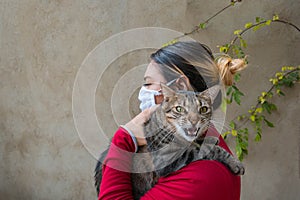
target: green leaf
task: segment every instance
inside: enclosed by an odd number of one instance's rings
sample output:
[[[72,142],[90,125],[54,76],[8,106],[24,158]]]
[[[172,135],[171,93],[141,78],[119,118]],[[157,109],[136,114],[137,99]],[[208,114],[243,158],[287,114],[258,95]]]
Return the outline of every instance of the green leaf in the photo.
[[[295,82],[299,81],[300,80],[300,76],[298,70],[296,71],[291,73],[285,76],[281,81],[282,84],[288,87],[290,87],[294,86]]]
[[[231,133],[233,136],[237,136],[237,130],[233,129],[231,132]]]
[[[265,97],[267,94],[267,92],[263,92],[261,93],[262,97]]]
[[[282,89],[276,89],[276,93],[280,96],[285,96],[285,94],[280,90]]]
[[[239,115],[237,118],[238,121],[244,120],[246,116],[244,115]]]
[[[258,24],[261,20],[261,18],[260,17],[256,17],[256,20],[255,20]]]
[[[242,141],[240,144],[240,145],[242,149],[243,150],[247,150],[248,144],[248,142],[246,141]]]
[[[253,30],[254,32],[258,30],[266,25],[267,24],[264,23],[257,25],[253,27]]]
[[[228,99],[229,98],[226,98],[226,102],[227,104],[231,104],[232,102],[232,98]]]
[[[263,97],[261,95],[259,98],[259,102],[262,104],[267,100]]]
[[[242,154],[242,149],[239,143],[237,143],[236,148],[236,153],[239,158]]]
[[[235,90],[232,92],[232,96],[230,97],[233,97],[234,101],[239,105],[241,104],[241,98],[240,100],[241,96],[245,96],[244,95],[235,85],[232,85],[232,88]]]
[[[231,121],[229,125],[232,129],[235,129],[235,125],[234,121]]]
[[[244,94],[238,89],[236,85],[232,85],[232,86],[235,91],[236,92],[237,92],[242,96],[244,96]]]
[[[268,120],[264,118],[264,122],[270,127],[274,127],[274,124],[269,121]]]
[[[267,20],[265,24],[268,25],[270,25],[272,21],[273,20]]]
[[[270,98],[274,97],[273,96],[273,91],[272,93],[271,91],[267,93],[267,97]]]
[[[222,100],[221,106],[221,110],[225,113],[226,113],[227,105],[227,100],[228,99],[224,98]]]
[[[235,30],[234,33],[234,35],[239,35],[242,31],[240,28],[239,30]]]
[[[233,89],[230,85],[227,89],[226,95],[229,96],[231,93]]]
[[[287,66],[283,66],[281,69],[282,72],[287,71],[288,67]]]
[[[274,75],[279,79],[277,80],[282,80],[283,78],[283,73],[282,72],[278,72]]]
[[[280,95],[285,96],[285,92],[284,94],[281,90],[279,93]]]
[[[273,19],[274,21],[279,20],[279,17],[276,13],[273,17]]]
[[[233,100],[233,94],[231,94],[230,101],[232,104]]]
[[[241,74],[237,73],[238,74],[235,74],[234,78],[235,82],[239,82],[240,80]]]
[[[271,110],[270,105],[266,100],[262,105],[263,109],[265,110],[270,114],[271,114]]]
[[[245,24],[245,28],[249,28],[254,24],[250,22]]]
[[[230,131],[227,131],[225,132],[221,135],[224,139],[226,138],[229,133],[230,135]]]
[[[271,111],[277,110],[277,106],[276,105],[271,103],[270,106]]]
[[[240,43],[241,47],[246,48],[247,48],[247,44],[245,40],[244,39],[240,39]]]
[[[260,113],[264,110],[263,109],[262,107],[258,107],[257,109],[256,107],[255,113]]]
[[[239,106],[241,103],[240,95],[237,93],[233,93],[233,97],[235,101]]]
[[[234,54],[239,58],[244,58],[245,56],[245,54],[240,46],[236,45],[232,45],[232,50],[233,54]]]
[[[220,46],[219,49],[220,53],[226,53],[228,51],[228,47],[226,46]]]
[[[256,118],[255,115],[252,115],[248,118],[253,122],[254,122]]]
[[[162,47],[165,47],[178,42],[178,39],[174,39],[162,45]]]
[[[200,23],[199,26],[201,29],[205,29],[207,24],[208,23]]]
[[[255,137],[255,140],[256,142],[261,141],[261,135],[257,133]]]

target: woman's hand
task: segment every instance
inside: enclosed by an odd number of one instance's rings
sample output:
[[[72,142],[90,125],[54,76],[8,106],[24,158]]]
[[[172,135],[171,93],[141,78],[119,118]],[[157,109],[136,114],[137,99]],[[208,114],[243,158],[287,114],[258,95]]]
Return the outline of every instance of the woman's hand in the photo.
[[[144,124],[149,120],[152,113],[156,110],[159,105],[157,105],[150,108],[146,109],[133,118],[133,119],[126,124],[125,123],[126,128],[127,128],[133,133],[137,140],[138,146],[146,145],[146,140],[144,136]]]

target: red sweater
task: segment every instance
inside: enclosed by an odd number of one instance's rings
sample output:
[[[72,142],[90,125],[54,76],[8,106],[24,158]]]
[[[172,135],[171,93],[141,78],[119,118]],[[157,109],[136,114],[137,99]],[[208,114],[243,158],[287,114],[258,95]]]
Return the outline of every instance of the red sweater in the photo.
[[[199,160],[191,163],[179,170],[170,174],[166,177],[161,177],[156,185],[145,194],[140,200],[180,200],[184,199],[189,200],[240,200],[240,177],[234,175],[222,164],[217,161]],[[103,167],[103,176],[98,200],[133,200],[132,191],[131,178],[130,173],[126,172],[131,166],[131,158],[132,154],[135,150],[135,146],[130,135],[124,129],[119,128],[115,134],[112,141],[113,144],[109,151],[107,158]],[[231,153],[228,147],[221,136],[219,145]],[[207,134],[220,136],[215,129],[210,129]],[[114,145],[120,148],[113,148]]]

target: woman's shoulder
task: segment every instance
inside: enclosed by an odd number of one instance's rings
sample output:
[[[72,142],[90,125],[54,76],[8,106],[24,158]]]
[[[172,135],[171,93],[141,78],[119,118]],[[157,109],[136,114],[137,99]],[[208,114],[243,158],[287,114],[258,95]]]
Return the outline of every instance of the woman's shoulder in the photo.
[[[200,180],[211,179],[216,179],[218,178],[219,180],[224,179],[224,180],[239,177],[237,176],[236,176],[232,173],[230,171],[225,165],[217,161],[213,160],[199,160],[193,162],[182,168],[172,173],[170,177],[175,177],[175,176],[179,177],[181,176],[186,178],[187,177],[190,179]]]
[[[214,181],[217,179],[220,181],[226,181],[226,182],[231,179],[238,177],[229,171],[229,170],[226,166],[219,162],[214,160],[199,160],[191,163],[179,170],[173,173],[172,175],[175,175],[179,177],[181,176],[184,177],[188,177],[191,181],[191,179],[195,181],[203,181],[207,182],[210,181]]]
[[[217,161],[211,160],[198,160],[200,161],[195,161],[175,172],[166,177],[160,178],[158,185],[164,185],[168,187],[168,190],[172,190],[179,195],[187,195],[191,197],[185,199],[192,199],[192,197],[203,197],[200,199],[223,200],[238,200],[240,196],[240,177],[233,174],[221,163]]]

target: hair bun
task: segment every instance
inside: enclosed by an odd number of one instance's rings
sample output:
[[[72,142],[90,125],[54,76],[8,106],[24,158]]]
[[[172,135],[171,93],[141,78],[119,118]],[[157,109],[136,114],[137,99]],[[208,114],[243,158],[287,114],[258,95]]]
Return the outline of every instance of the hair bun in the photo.
[[[221,78],[223,82],[226,86],[229,86],[233,84],[234,74],[239,71],[243,70],[247,65],[246,64],[245,59],[233,59],[228,56],[222,56],[217,59],[217,65]]]

